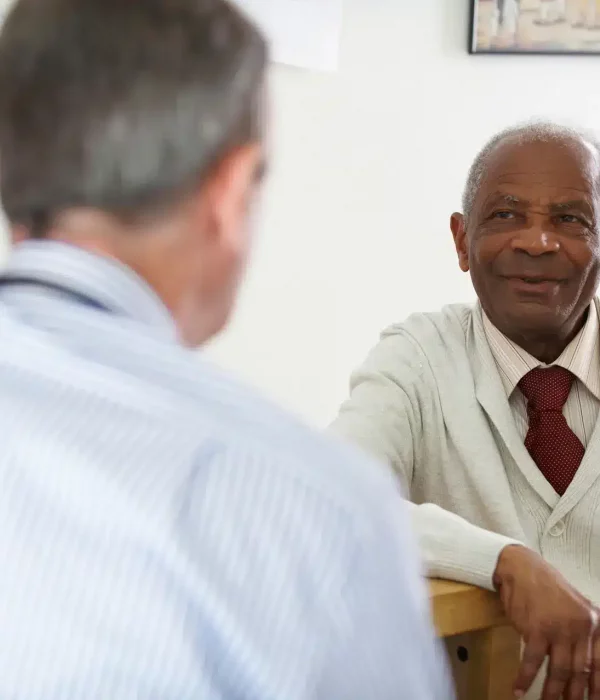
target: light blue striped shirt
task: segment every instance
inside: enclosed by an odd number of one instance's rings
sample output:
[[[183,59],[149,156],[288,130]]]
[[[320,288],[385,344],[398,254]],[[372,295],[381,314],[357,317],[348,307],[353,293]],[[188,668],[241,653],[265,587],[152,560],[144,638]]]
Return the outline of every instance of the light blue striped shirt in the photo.
[[[303,426],[178,345],[173,321],[154,293],[129,270],[116,263],[59,243],[29,242],[16,249],[6,274],[61,285],[95,302],[31,284],[0,286],[0,699],[11,700],[447,700],[451,695],[444,666],[432,638],[425,598],[402,503],[386,470]]]

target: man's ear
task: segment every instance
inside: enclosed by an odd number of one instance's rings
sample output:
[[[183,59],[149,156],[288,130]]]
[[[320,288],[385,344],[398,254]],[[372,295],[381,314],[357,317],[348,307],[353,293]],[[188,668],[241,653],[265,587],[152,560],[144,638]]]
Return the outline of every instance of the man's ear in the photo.
[[[28,234],[27,230],[24,226],[20,225],[14,225],[10,227],[10,236],[12,245],[16,245],[23,242],[28,239]]]
[[[262,160],[262,147],[258,144],[249,144],[233,149],[220,160],[206,182],[205,201],[208,206],[208,215],[211,220],[211,229],[220,237],[221,242],[234,249],[245,248],[247,244],[246,237],[249,233],[246,229],[246,221],[251,203],[260,175]]]
[[[454,212],[451,217],[450,224],[458,257],[460,269],[464,272],[468,272],[470,268],[469,263],[468,247],[467,242],[466,223],[463,214]]]

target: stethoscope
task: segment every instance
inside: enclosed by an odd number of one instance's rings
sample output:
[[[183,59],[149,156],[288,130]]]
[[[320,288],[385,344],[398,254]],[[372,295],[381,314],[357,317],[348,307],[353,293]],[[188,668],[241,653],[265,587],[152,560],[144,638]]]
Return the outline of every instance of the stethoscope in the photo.
[[[62,284],[49,281],[40,280],[33,277],[0,275],[0,288],[23,286],[28,287],[35,287],[52,291],[79,302],[80,304],[106,312],[113,311],[105,305],[90,296],[72,289]]]

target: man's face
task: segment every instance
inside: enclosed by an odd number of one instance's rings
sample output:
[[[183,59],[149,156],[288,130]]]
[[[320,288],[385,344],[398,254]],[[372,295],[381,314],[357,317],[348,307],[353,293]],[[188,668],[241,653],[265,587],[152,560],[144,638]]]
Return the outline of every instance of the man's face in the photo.
[[[538,335],[569,334],[580,323],[594,295],[599,281],[600,253],[598,227],[599,205],[598,185],[600,178],[598,158],[593,149],[582,141],[536,141],[525,143],[508,140],[499,146],[491,156],[467,223],[458,214],[453,217],[452,225],[461,268],[470,272],[475,290],[488,317],[508,337]]]

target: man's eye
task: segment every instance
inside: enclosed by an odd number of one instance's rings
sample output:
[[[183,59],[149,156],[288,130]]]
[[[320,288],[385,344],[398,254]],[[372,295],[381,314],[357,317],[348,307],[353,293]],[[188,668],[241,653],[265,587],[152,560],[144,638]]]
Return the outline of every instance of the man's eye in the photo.
[[[491,218],[494,219],[510,219],[514,218],[514,213],[510,211],[502,210],[501,211],[497,211],[493,213]]]
[[[579,223],[584,223],[578,216],[570,214],[564,214],[559,217],[561,222],[564,223],[570,224]]]

